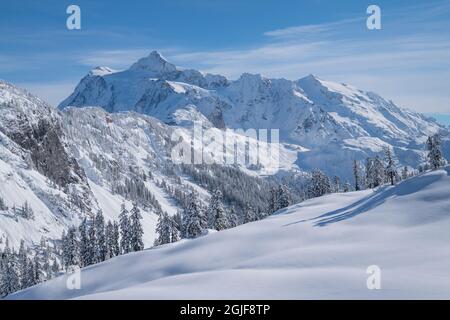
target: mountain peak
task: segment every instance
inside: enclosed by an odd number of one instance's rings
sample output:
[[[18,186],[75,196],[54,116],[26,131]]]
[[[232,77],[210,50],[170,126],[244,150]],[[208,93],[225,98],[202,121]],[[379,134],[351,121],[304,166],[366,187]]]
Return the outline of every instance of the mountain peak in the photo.
[[[116,71],[108,67],[104,66],[97,66],[89,72],[89,75],[94,76],[101,76],[109,74],[116,72]]]
[[[149,71],[153,72],[157,74],[162,74],[169,73],[177,71],[176,66],[170,63],[157,51],[152,51],[148,56],[140,59],[130,67],[130,70],[138,70]]]

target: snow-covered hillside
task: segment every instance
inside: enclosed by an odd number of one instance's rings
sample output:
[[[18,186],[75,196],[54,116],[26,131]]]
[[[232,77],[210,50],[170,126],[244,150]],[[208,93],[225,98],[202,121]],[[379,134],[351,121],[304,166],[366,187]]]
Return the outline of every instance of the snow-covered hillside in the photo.
[[[450,221],[450,166],[440,170],[429,172],[403,181],[396,186],[364,191],[329,195],[309,200],[285,209],[266,219],[192,240],[187,240],[119,257],[81,270],[81,290],[67,290],[66,285],[67,276],[60,277],[10,296],[11,299],[55,299],[70,298],[93,299],[234,299],[287,299],[310,298],[330,299],[353,298],[374,299],[383,298],[450,298],[450,254],[448,250]],[[366,285],[368,276],[366,269],[375,264],[381,269],[381,290],[369,290]]]
[[[218,180],[225,178],[216,176],[208,167],[197,168],[187,172],[172,161],[171,152],[175,142],[171,140],[171,135],[177,128],[186,136],[192,136],[192,123],[185,125],[183,121],[193,115],[185,110],[178,110],[176,115],[183,127],[170,126],[152,117],[134,112],[108,113],[104,109],[91,107],[81,108],[69,108],[59,111],[25,91],[5,82],[0,82],[0,197],[5,203],[7,210],[0,209],[0,246],[4,245],[7,237],[11,245],[17,249],[22,238],[28,246],[39,243],[42,236],[50,240],[60,239],[62,231],[73,225],[77,226],[84,217],[91,216],[101,210],[107,220],[117,220],[122,202],[131,210],[132,202],[139,204],[143,214],[144,242],[146,247],[152,246],[155,238],[155,228],[159,212],[166,212],[172,216],[183,208],[183,202],[189,193],[195,189],[204,205],[209,200],[211,188],[218,185]],[[269,174],[263,163],[259,168],[249,168],[243,166],[233,173],[235,182],[225,186],[235,193],[226,195],[230,204],[243,207],[242,199],[246,199],[246,193],[257,194],[261,206],[266,199],[261,199],[265,183],[256,176]],[[280,148],[280,162],[289,169],[295,160],[295,152]],[[208,185],[203,181],[195,180],[193,174],[207,174],[214,184]],[[34,216],[24,217],[22,207],[26,204],[31,208]],[[220,174],[222,169],[219,165],[214,173]],[[243,136],[235,134],[235,139],[243,139]],[[251,192],[251,185],[257,192]],[[212,128],[211,123],[203,124]],[[111,70],[101,69],[105,73]]]
[[[233,81],[219,75],[203,74],[195,70],[179,68],[165,60],[158,52],[154,51],[147,57],[141,59],[125,71],[116,71],[106,67],[96,68],[83,78],[70,96],[60,104],[60,108],[71,106],[99,106],[110,112],[129,110],[150,115],[170,124],[180,123],[176,113],[189,107],[196,109],[218,128],[256,128],[279,129],[281,142],[293,144],[303,151],[298,154],[297,165],[302,169],[308,170],[318,167],[329,174],[338,175],[343,179],[350,179],[352,162],[381,152],[384,146],[391,146],[401,164],[416,167],[425,160],[424,145],[427,135],[441,131],[448,136],[448,130],[431,119],[418,113],[397,107],[393,102],[384,99],[377,94],[360,90],[348,85],[329,82],[312,75],[293,81],[282,79],[269,79],[259,75],[245,73],[238,79]],[[446,138],[444,150],[449,158],[450,144]]]

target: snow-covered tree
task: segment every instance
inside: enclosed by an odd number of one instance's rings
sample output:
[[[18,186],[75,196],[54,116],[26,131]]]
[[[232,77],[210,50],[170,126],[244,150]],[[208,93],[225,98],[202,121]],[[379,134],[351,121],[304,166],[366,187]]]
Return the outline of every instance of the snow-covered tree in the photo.
[[[317,169],[315,169],[312,174],[312,177],[308,187],[308,192],[311,198],[312,197],[319,197],[329,193],[331,193],[331,184],[329,179],[321,170]]]
[[[120,234],[121,237],[120,242],[120,247],[122,254],[125,254],[131,252],[131,227],[130,220],[128,215],[128,211],[126,208],[124,202],[121,207],[121,211],[119,216]]]
[[[105,231],[105,222],[103,214],[101,210],[99,210],[94,220],[95,236],[96,234],[94,247],[95,249],[95,261],[96,263],[101,262],[106,260],[107,250],[107,245]]]
[[[427,149],[429,152],[427,157],[428,157],[429,164],[431,168],[431,169],[435,170],[444,165],[445,165],[446,162],[443,156],[441,149],[441,140],[439,134],[434,134],[436,135],[430,136],[428,138],[426,144]]]
[[[120,252],[119,239],[119,231],[117,223],[109,221],[107,222],[106,228],[105,235],[106,233],[107,253],[107,259],[117,256]]]
[[[352,187],[351,188],[351,184],[348,182],[346,182],[343,187],[343,192],[350,192]]]
[[[391,184],[393,186],[395,182],[395,178],[397,177],[397,172],[393,154],[391,150],[388,146],[386,149],[385,147],[385,158],[386,164],[385,173],[387,178]]]
[[[195,238],[201,235],[203,231],[207,225],[206,219],[203,212],[203,209],[200,207],[198,197],[196,193],[192,193],[189,200],[187,207],[184,211],[182,217],[182,238]]]
[[[10,250],[8,242],[6,242],[4,251],[2,255],[1,267],[0,272],[0,292],[1,296],[5,296],[14,292],[20,289],[20,280],[19,275],[17,271],[16,261],[15,260],[14,253]]]
[[[66,270],[71,266],[78,264],[78,245],[77,240],[76,231],[74,227],[70,227],[67,234],[63,233],[62,240],[62,259]]]
[[[132,251],[140,251],[144,249],[143,238],[143,233],[144,233],[141,221],[142,217],[142,216],[139,209],[136,202],[135,204],[134,202],[130,215],[130,246]]]
[[[34,213],[31,207],[28,202],[29,201],[25,201],[21,207],[20,209],[16,209],[15,212],[16,213],[21,217],[28,220],[33,219],[34,219]]]
[[[340,178],[339,176],[335,176],[333,177],[332,186],[332,192],[334,193],[338,193],[340,190]]]
[[[280,185],[278,188],[277,192],[276,201],[276,210],[277,210],[290,206],[292,203],[292,197],[290,192],[287,186],[285,185]]]
[[[165,244],[172,242],[171,240],[172,234],[172,222],[169,216],[166,212],[162,212],[159,216],[156,228],[156,232],[158,236],[155,240],[155,246]]]
[[[361,182],[360,166],[358,161],[356,160],[354,160],[353,167],[353,172],[355,184],[355,191],[357,191],[361,190]]]
[[[217,230],[219,231],[228,228],[228,222],[226,218],[225,211],[224,207],[222,203],[222,192],[217,188],[213,193],[211,197],[210,203],[206,211],[207,218],[208,224],[208,228]]]
[[[7,210],[8,208],[5,201],[1,195],[0,196],[0,211]]]
[[[244,223],[248,223],[251,222],[256,221],[257,217],[255,212],[251,205],[248,202],[245,207],[244,214]]]
[[[408,178],[409,176],[409,171],[407,166],[404,166],[402,170],[402,180],[404,180]]]
[[[80,238],[79,246],[80,264],[81,268],[92,264],[94,260],[94,256],[93,247],[90,242],[90,240],[88,234],[88,227],[86,218],[84,218],[78,229],[79,234]]]

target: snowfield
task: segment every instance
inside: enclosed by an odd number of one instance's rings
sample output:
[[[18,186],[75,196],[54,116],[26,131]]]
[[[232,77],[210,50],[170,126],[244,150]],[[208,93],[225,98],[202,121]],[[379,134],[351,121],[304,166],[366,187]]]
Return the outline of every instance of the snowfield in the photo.
[[[393,187],[387,186],[377,190],[335,194],[309,200],[280,211],[267,219],[219,232],[212,233],[194,240],[186,240],[156,248],[117,257],[103,263],[87,267],[81,271],[81,290],[67,290],[66,285],[67,276],[63,276],[12,295],[10,299],[333,299],[450,298],[450,166],[444,169],[426,173],[406,180]],[[381,290],[368,290],[366,283],[368,276],[366,270],[372,264],[381,268]]]

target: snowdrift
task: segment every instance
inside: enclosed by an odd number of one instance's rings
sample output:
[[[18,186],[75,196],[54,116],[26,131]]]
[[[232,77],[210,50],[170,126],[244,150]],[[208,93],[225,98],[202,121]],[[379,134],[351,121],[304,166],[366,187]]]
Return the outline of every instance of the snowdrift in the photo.
[[[404,181],[393,187],[388,186],[381,189],[330,195],[313,199],[280,211],[265,220],[248,224],[232,229],[215,233],[193,240],[188,240],[118,257],[81,270],[81,290],[68,290],[66,286],[67,276],[63,276],[12,295],[11,299],[260,299],[330,299],[353,298],[361,299],[398,298],[450,298],[450,255],[448,244],[450,240],[450,167],[427,173]],[[370,265],[377,265],[381,271],[381,290],[368,290],[366,281],[369,276],[366,271]]]

